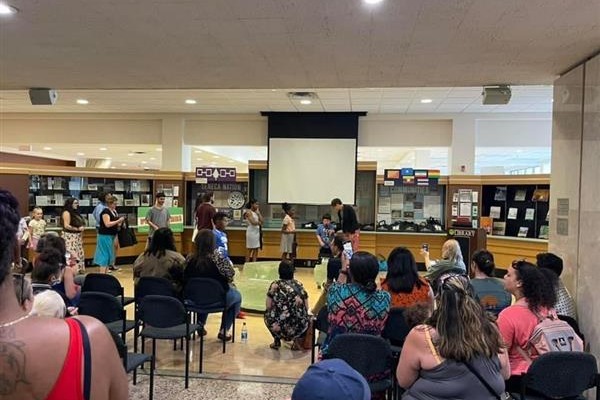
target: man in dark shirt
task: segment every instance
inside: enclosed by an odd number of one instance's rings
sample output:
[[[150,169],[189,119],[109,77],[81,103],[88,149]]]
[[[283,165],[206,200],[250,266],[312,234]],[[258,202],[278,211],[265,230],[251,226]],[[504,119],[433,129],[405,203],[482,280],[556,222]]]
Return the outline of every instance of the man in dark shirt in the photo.
[[[197,207],[196,212],[196,228],[199,230],[206,229],[213,230],[213,219],[216,213],[216,210],[212,203],[213,192],[207,192],[201,195],[201,199],[202,203]]]
[[[351,241],[352,245],[353,251],[357,252],[359,248],[359,242],[360,226],[354,208],[350,205],[345,205],[339,198],[335,198],[331,201],[331,205],[338,215],[339,222],[338,227],[345,235],[347,240]]]

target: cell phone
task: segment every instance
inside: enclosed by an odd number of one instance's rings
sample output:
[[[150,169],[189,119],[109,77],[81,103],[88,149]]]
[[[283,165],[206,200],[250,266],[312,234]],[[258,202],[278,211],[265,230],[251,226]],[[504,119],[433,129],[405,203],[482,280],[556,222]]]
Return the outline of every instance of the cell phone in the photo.
[[[346,256],[347,259],[350,260],[353,254],[352,243],[349,241],[343,243],[343,251]]]
[[[422,245],[422,249],[427,252],[429,252],[429,244],[425,243],[423,244]]]

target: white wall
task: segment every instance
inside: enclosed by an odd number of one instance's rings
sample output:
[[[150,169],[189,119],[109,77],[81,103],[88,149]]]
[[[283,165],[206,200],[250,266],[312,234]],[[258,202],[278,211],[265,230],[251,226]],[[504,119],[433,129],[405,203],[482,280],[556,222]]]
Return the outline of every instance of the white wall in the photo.
[[[476,146],[479,147],[551,147],[552,143],[552,120],[550,115],[548,118],[503,120],[493,119],[476,119]]]

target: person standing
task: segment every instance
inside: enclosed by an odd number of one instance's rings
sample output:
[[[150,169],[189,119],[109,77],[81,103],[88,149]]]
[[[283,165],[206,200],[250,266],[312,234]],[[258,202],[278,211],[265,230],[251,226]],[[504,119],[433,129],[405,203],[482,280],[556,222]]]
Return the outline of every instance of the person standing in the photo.
[[[75,271],[78,273],[85,273],[85,256],[83,246],[83,234],[85,227],[85,222],[79,211],[79,201],[73,197],[66,199],[61,217],[62,237],[64,238],[67,252],[76,257],[76,266]]]
[[[148,241],[148,245],[152,239],[153,234],[157,229],[165,227],[169,227],[170,214],[168,208],[164,206],[165,202],[165,194],[162,192],[158,192],[156,195],[155,202],[154,206],[149,209],[146,215],[145,221],[149,226]]]
[[[289,259],[293,266],[294,255],[295,251],[294,247],[295,237],[295,226],[294,217],[295,211],[289,203],[283,203],[282,208],[285,214],[282,223],[282,228],[281,249],[282,255],[281,260],[284,261]]]
[[[335,226],[331,223],[331,214],[325,213],[322,218],[322,223],[317,226],[316,236],[320,246],[319,254],[318,255],[319,259],[324,258],[328,258],[332,256],[331,244],[335,230]]]
[[[100,226],[98,232],[98,237],[96,251],[94,257],[94,263],[100,266],[100,273],[107,273],[111,260],[114,259],[114,241],[120,227],[125,219],[125,217],[119,217],[116,211],[117,199],[111,195],[106,196],[106,203],[107,207],[100,213]]]
[[[198,230],[205,229],[213,230],[213,219],[216,213],[216,208],[212,205],[213,201],[213,192],[206,192],[201,195],[201,204],[197,207],[195,211],[196,217],[196,227]]]
[[[98,203],[95,207],[93,211],[93,215],[96,225],[96,229],[98,233],[100,225],[102,211],[107,208],[106,203],[106,198],[111,195],[111,193],[100,190],[97,193]],[[109,270],[115,271],[119,269],[115,266],[116,262],[116,255],[119,248],[118,238],[115,235],[115,239],[113,245],[113,257],[110,261]]]
[[[360,227],[355,210],[351,205],[343,204],[339,198],[335,198],[331,201],[331,205],[338,215],[339,224],[338,229],[342,230],[346,237],[352,244],[353,252],[357,252],[359,249],[359,245]]]
[[[39,207],[35,207],[32,212],[32,219],[30,220],[28,225],[29,229],[30,244],[30,248],[35,249],[40,238],[44,234],[46,226],[46,222],[43,218],[43,210]]]
[[[255,199],[251,199],[248,204],[247,209],[244,214],[244,217],[248,224],[246,232],[246,247],[247,249],[246,262],[253,261],[251,262],[256,262],[259,249],[261,248],[261,227],[264,221],[259,208],[259,202]]]

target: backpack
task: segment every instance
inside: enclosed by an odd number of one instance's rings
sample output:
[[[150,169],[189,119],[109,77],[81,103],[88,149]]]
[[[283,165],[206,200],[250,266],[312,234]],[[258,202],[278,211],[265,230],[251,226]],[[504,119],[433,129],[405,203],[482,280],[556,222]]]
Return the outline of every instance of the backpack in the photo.
[[[549,352],[558,351],[584,351],[584,347],[582,339],[578,336],[572,327],[565,321],[561,320],[554,314],[543,317],[536,313],[538,319],[538,323],[534,328],[527,343],[526,347],[529,351],[533,348],[538,355],[541,355]],[[518,350],[526,359],[531,360],[531,356],[519,347]]]

